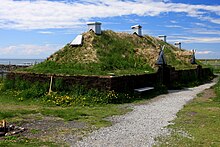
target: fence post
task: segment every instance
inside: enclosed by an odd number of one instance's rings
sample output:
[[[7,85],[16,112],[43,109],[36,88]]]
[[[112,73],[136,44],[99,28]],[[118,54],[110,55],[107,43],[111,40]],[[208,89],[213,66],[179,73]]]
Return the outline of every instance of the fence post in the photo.
[[[50,85],[48,95],[50,95],[52,91],[52,88],[53,76],[51,76],[50,81]]]

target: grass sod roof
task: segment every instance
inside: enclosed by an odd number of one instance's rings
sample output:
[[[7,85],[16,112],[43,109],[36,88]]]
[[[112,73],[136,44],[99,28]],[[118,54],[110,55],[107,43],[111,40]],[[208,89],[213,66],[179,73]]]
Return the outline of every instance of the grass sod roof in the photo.
[[[172,45],[162,41],[158,39],[147,35],[140,37],[134,34],[122,33],[118,33],[108,30],[106,31],[102,31],[102,35],[97,35],[92,31],[87,32],[83,34],[83,46],[71,46],[68,44],[64,47],[53,54],[45,61],[25,70],[28,71],[38,73],[68,74],[69,75],[109,75],[109,73],[113,73],[116,75],[139,74],[157,72],[157,67],[155,64],[158,57],[159,56],[160,46],[165,45],[165,57],[168,65],[170,65],[178,69],[195,68],[195,65],[190,65],[191,54],[189,51],[181,50]]]

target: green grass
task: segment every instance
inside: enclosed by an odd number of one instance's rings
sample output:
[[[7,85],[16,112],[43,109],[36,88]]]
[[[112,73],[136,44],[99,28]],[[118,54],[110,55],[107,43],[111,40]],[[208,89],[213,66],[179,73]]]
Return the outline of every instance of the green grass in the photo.
[[[53,142],[48,142],[50,141],[46,142],[40,141],[36,139],[29,139],[18,136],[7,136],[9,137],[5,137],[4,140],[0,140],[0,146],[5,147],[38,147],[36,146],[40,147],[47,146],[54,147],[65,146],[62,144],[55,143]]]
[[[56,107],[50,107],[44,108],[39,112],[45,116],[53,116],[62,118],[66,121],[70,121],[75,120],[85,122],[91,125],[93,125],[97,127],[97,128],[107,126],[109,126],[111,123],[103,119],[105,118],[114,115],[120,115],[125,113],[129,111],[129,109],[123,108],[118,107],[120,106],[114,105],[96,105],[98,106],[87,107],[89,106],[79,107]]]
[[[13,80],[8,79],[4,80],[4,86],[2,83],[2,90],[0,90],[2,92],[6,95],[11,95],[15,99],[20,101],[27,100],[43,101],[44,102],[51,105],[64,106],[90,106],[104,104],[116,104],[127,103],[132,102],[136,100],[145,99],[152,97],[152,95],[138,95],[132,92],[134,91],[121,92],[117,92],[113,90],[109,91],[103,91],[95,89],[89,89],[83,86],[77,85],[71,86],[67,85],[60,79],[54,79],[52,87],[52,92],[48,93],[49,87],[48,83],[44,84],[38,82],[32,83],[28,81],[20,80],[18,77]],[[166,92],[166,87],[159,85],[155,86],[155,90],[150,92],[154,95],[157,95]]]
[[[169,126],[168,128],[172,130],[170,135],[164,137],[158,138],[159,144],[158,146],[183,146],[181,147],[190,146],[205,146],[203,147],[210,146],[220,146],[220,142],[219,138],[220,134],[220,99],[220,79],[219,81],[213,89],[217,95],[211,98],[204,97],[205,93],[197,95],[198,97],[188,104],[179,112],[178,111],[177,117],[173,122],[174,124]]]
[[[20,117],[22,117],[29,114],[35,114],[40,113],[44,115],[45,116],[53,116],[62,118],[67,121],[74,120],[82,121],[86,120],[86,122],[93,122],[92,124],[96,124],[93,121],[96,120],[100,120],[100,123],[103,118],[113,115],[122,114],[123,114],[128,111],[128,110],[124,108],[120,108],[120,105],[106,104],[102,105],[84,106],[73,106],[65,107],[53,105],[47,103],[40,99],[35,100],[37,99],[29,100],[25,99],[21,101],[17,98],[16,97],[15,99],[13,95],[7,95],[1,94],[0,97],[0,102],[1,100],[0,107],[1,110],[0,115],[0,120],[3,119],[13,120],[13,118]],[[104,125],[106,125],[104,121],[102,125],[98,124],[99,126]]]
[[[88,32],[84,34],[84,42],[82,46],[76,47],[69,46],[68,44],[62,49],[58,51],[49,57],[47,61],[41,63],[29,68],[22,69],[22,71],[37,73],[50,73],[54,74],[77,75],[109,75],[109,73],[113,73],[117,76],[118,75],[128,75],[149,73],[156,72],[157,69],[155,65],[159,52],[158,46],[162,45],[166,45],[165,53],[166,59],[168,64],[178,69],[195,68],[187,60],[191,57],[185,56],[180,59],[176,55],[175,51],[181,51],[173,46],[150,36],[138,37],[139,36],[123,33],[117,33],[107,30],[109,31],[103,31],[102,35],[96,35],[92,32]]]
[[[122,66],[123,63],[119,63],[120,61],[117,59],[109,59],[108,66],[106,65],[101,65],[94,63],[81,64],[77,63],[58,63],[54,61],[46,61],[42,63],[38,64],[33,67],[17,70],[20,71],[24,71],[34,73],[46,73],[66,75],[110,75],[110,73],[115,73],[113,74],[117,76],[120,75],[127,75],[140,74],[151,73],[156,72],[148,65],[143,65],[143,67],[138,67],[134,68],[130,67],[129,68],[123,67]],[[115,65],[112,64],[118,64],[119,67],[111,68]],[[111,63],[111,62],[115,62],[116,63]],[[123,62],[127,62],[125,61],[123,61]]]
[[[3,84],[4,83],[0,83],[1,94],[0,95],[0,120],[5,119],[7,122],[19,125],[24,121],[30,119],[43,119],[40,117],[31,117],[31,115],[41,115],[42,117],[49,116],[61,118],[65,121],[72,121],[72,120],[86,123],[87,128],[98,128],[111,125],[112,124],[108,121],[104,118],[114,115],[119,115],[124,114],[131,110],[119,105],[113,105],[107,104],[88,106],[70,106],[64,107],[60,106],[52,105],[46,102],[42,98],[25,99],[25,98],[21,100],[18,93],[21,93],[17,90],[2,90]],[[37,139],[31,139],[25,138],[21,136],[4,137],[0,139],[0,146],[60,146],[59,144],[52,142],[44,141]],[[30,130],[34,134],[38,132],[38,130]]]
[[[220,74],[220,60],[218,59],[200,59],[199,61],[206,67],[208,67],[214,70],[213,71],[213,72],[218,74],[219,72]]]
[[[181,58],[176,57],[176,55],[173,51],[169,46],[166,46],[164,51],[165,57],[167,64],[173,66],[171,67],[175,67],[175,69],[180,70],[187,69],[191,69],[196,68],[196,66],[191,64],[192,63],[188,62],[184,61],[188,58],[187,57],[186,55],[185,60],[179,59]],[[188,57],[189,60],[192,57]]]

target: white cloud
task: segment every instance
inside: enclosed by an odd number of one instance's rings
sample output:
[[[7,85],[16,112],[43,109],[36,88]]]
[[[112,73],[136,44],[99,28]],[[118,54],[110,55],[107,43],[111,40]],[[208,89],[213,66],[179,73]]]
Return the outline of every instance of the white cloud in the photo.
[[[174,42],[179,41],[183,43],[220,43],[220,37],[195,37],[179,36],[169,36],[169,42]]]
[[[48,57],[48,56],[56,51],[62,47],[61,45],[52,44],[38,45],[25,44],[21,44],[19,45],[9,46],[0,48],[0,56],[4,58],[4,57],[17,58],[21,57],[22,58],[44,58]]]
[[[184,43],[185,42],[190,43],[220,43],[220,38],[218,37],[185,37]]]
[[[207,25],[203,23],[195,23],[193,24],[201,27],[207,27]]]
[[[200,29],[192,29],[188,30],[192,33],[197,34],[212,35],[216,35],[220,36],[220,31],[218,30],[214,30]]]
[[[178,23],[177,22],[176,20],[171,20],[170,22],[174,24]]]
[[[32,1],[27,0],[23,1],[3,0],[5,1],[1,1],[0,10],[0,28],[19,29],[37,29],[60,28],[76,28],[76,29],[87,21],[94,18],[104,18],[109,17],[129,15],[133,14],[141,16],[157,16],[163,13],[173,12],[178,13],[185,13],[189,16],[204,20],[209,21],[213,23],[220,24],[220,20],[205,16],[206,13],[214,13],[219,16],[220,14],[220,6],[194,5],[177,3],[173,3],[168,0],[135,0],[131,1],[127,0],[122,1],[120,0],[79,0],[71,1],[67,0],[57,1],[40,0]]]
[[[42,34],[53,34],[53,32],[47,31],[40,31],[37,33]]]
[[[184,28],[182,26],[176,25],[165,25],[165,27],[172,28]]]
[[[196,54],[203,55],[215,53],[212,51],[196,51]]]
[[[209,17],[205,16],[207,17],[201,17],[200,19],[209,21],[216,24],[220,24],[220,19],[216,18]],[[220,9],[220,8],[219,7],[219,9]]]

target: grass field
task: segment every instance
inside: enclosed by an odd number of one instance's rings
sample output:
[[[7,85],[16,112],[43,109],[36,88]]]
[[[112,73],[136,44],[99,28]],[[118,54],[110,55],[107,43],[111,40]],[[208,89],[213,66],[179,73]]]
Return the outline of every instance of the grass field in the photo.
[[[199,59],[201,60],[198,60],[206,66],[212,68],[215,73],[220,73],[220,59]]]
[[[197,98],[195,99],[184,107],[179,113],[178,111],[177,118],[172,122],[175,124],[168,126],[171,130],[171,134],[168,136],[159,138],[157,142],[160,142],[158,146],[167,146],[171,147],[173,146],[178,147],[205,146],[203,147],[211,146],[215,147],[220,146],[220,137],[219,139],[220,133],[220,97],[220,79],[219,82],[213,88],[206,90],[202,93],[198,94]]]
[[[20,126],[26,124],[30,124],[36,121],[43,121],[45,118],[50,117],[54,119],[61,119],[61,122],[65,124],[72,121],[76,121],[78,123],[82,123],[87,125],[81,130],[77,130],[77,128],[72,128],[67,131],[65,128],[58,131],[65,134],[66,131],[68,132],[82,133],[82,131],[90,131],[97,128],[112,125],[109,121],[105,120],[104,118],[114,115],[121,115],[131,110],[119,105],[107,105],[81,106],[62,107],[60,106],[50,105],[46,103],[40,99],[21,99],[18,97],[16,97],[16,91],[8,90],[3,92],[1,90],[0,99],[1,103],[0,104],[0,120],[4,119],[11,124],[14,124]],[[0,139],[0,146],[60,146],[59,142],[50,142],[56,140],[52,135],[47,139],[42,140],[37,138],[30,138],[25,136],[19,135],[14,136],[2,137]],[[29,135],[32,136],[43,130],[38,130],[29,128]],[[44,137],[39,134],[38,138]],[[0,88],[2,88],[2,83],[1,81]],[[48,126],[52,125],[48,123]],[[53,132],[55,134],[59,132]]]

